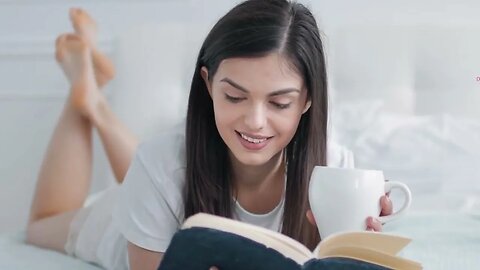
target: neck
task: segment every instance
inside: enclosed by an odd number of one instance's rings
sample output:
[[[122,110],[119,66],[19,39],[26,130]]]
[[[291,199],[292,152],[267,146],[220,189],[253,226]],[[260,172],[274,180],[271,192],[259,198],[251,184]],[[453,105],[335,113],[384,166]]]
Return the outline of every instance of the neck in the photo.
[[[258,166],[253,166],[242,164],[230,153],[230,157],[232,161],[232,182],[234,190],[238,193],[240,191],[258,191],[264,188],[267,188],[281,179],[283,185],[285,169],[283,150],[265,164]]]

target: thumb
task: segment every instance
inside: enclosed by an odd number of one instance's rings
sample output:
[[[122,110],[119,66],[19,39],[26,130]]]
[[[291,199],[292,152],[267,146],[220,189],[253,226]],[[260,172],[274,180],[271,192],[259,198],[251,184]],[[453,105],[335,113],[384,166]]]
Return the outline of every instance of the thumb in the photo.
[[[307,209],[306,215],[307,219],[312,225],[316,227],[316,225],[317,227],[316,222],[314,218],[313,213],[310,209],[308,211]]]

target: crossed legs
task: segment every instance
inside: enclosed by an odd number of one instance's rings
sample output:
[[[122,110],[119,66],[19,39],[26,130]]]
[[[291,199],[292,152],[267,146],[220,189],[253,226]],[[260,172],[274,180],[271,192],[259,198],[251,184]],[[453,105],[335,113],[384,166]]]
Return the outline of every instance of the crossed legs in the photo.
[[[139,141],[127,127],[123,125],[110,109],[109,104],[100,90],[114,76],[114,67],[110,60],[96,48],[96,24],[87,13],[80,9],[70,9],[70,17],[76,33],[62,34],[56,41],[56,58],[70,83],[71,89],[46,151],[38,177],[27,230],[27,242],[39,246],[63,252],[68,234],[70,224],[77,211],[82,207],[88,194],[92,177],[92,128],[97,129],[114,174],[118,183],[122,182]]]

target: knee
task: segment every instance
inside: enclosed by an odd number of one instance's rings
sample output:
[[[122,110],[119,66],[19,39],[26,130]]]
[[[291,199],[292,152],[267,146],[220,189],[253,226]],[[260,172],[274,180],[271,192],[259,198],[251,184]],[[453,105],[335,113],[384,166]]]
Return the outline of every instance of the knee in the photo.
[[[33,245],[35,245],[36,241],[35,241],[37,237],[36,236],[38,233],[38,231],[36,227],[36,221],[29,221],[29,222],[26,229],[25,239],[25,243]]]
[[[65,213],[58,215],[45,218],[37,219],[31,219],[27,226],[26,233],[25,242],[29,244],[44,248],[50,249],[62,252],[65,252],[64,248],[68,235],[70,224],[75,214],[75,210],[71,212]]]

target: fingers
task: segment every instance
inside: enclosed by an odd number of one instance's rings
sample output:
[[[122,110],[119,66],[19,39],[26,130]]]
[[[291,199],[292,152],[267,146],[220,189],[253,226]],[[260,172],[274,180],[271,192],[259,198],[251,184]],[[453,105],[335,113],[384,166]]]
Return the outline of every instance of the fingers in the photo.
[[[378,232],[381,232],[383,227],[380,221],[371,217],[368,217],[367,220],[367,230]]]
[[[388,196],[382,196],[380,201],[381,209],[382,209],[380,215],[381,216],[389,215],[392,214],[393,210],[393,205],[391,201]]]
[[[307,210],[306,215],[307,219],[312,225],[316,227],[317,226],[314,218],[313,213],[311,210]]]

